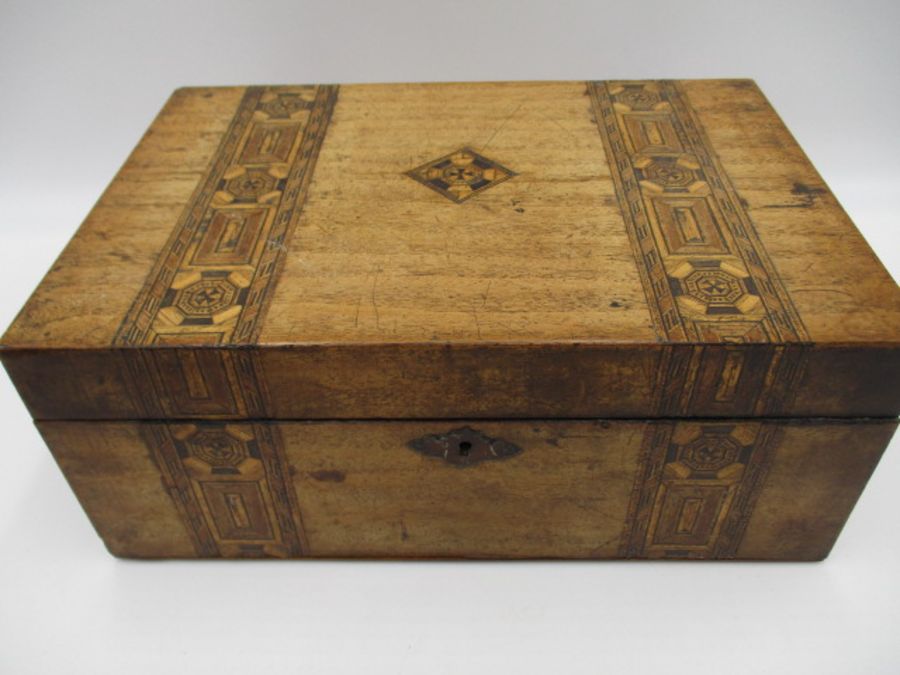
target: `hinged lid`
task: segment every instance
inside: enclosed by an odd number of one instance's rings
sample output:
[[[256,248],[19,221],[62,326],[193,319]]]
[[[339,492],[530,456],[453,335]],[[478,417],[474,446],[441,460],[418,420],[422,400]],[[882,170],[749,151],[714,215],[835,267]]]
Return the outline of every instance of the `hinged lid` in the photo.
[[[753,82],[735,81],[688,81],[423,84],[182,89],[176,92],[4,337],[2,359],[36,418],[284,418],[810,416],[895,415],[900,408],[900,293]]]

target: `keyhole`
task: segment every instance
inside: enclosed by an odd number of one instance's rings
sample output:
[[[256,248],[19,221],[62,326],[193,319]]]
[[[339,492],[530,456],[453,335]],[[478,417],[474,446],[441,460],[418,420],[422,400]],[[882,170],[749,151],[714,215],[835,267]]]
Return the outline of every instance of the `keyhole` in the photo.
[[[471,442],[465,441],[461,441],[458,446],[460,456],[468,456],[470,450],[472,446]]]

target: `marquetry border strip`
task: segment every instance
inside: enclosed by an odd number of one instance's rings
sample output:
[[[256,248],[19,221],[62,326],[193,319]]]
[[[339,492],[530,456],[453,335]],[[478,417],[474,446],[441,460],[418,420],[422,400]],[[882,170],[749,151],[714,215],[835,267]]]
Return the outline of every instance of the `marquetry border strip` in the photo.
[[[271,230],[265,236],[266,244],[257,265],[257,270],[250,285],[246,306],[240,316],[231,341],[240,344],[253,343],[257,338],[261,328],[261,321],[272,299],[272,290],[283,264],[288,242],[301,213],[318,156],[337,101],[338,87],[331,85],[319,85],[303,133],[297,157],[292,164]]]
[[[258,337],[294,229],[301,214],[316,164],[338,96],[337,85],[247,87],[202,180],[183,211],[144,286],[123,321],[114,341],[115,346],[153,346],[173,349],[122,350],[123,372],[129,379],[136,406],[148,417],[175,418],[247,418],[268,416],[267,397],[255,349],[210,349],[217,345],[252,346]]]
[[[302,210],[317,158],[337,100],[338,86],[320,85],[295,87],[248,87],[205,175],[182,214],[146,282],[117,332],[114,345],[151,345],[252,344],[257,337],[293,229]]]
[[[308,550],[299,509],[279,431],[270,423],[147,423],[141,427],[144,439],[161,473],[163,485],[174,502],[199,557],[299,557]]]
[[[627,558],[726,559],[735,557],[781,438],[780,432],[774,425],[760,422],[697,422],[650,421],[644,434],[639,467],[632,492],[618,557]]]
[[[171,284],[190,243],[194,239],[203,215],[208,209],[214,194],[236,152],[238,145],[244,136],[262,93],[262,88],[248,86],[205,174],[181,215],[144,285],[119,328],[114,341],[115,345],[136,345],[154,341],[148,338],[158,312],[161,298]]]
[[[668,342],[791,342],[808,340],[807,333],[746,211],[679,85],[671,81],[645,81],[637,82],[588,82],[590,99],[657,333]]]
[[[679,83],[671,81],[640,81],[636,82],[588,82],[587,89],[654,327],[663,345],[657,371],[655,413],[661,416],[778,414],[789,399],[806,366],[808,334],[745,209]]]
[[[162,484],[175,506],[196,553],[200,557],[219,557],[219,551],[212,533],[200,508],[190,480],[184,472],[170,435],[165,424],[149,424],[141,425],[142,437],[153,459],[160,471]]]
[[[714,552],[715,557],[719,559],[732,559],[737,557],[739,547],[774,460],[775,453],[782,441],[783,427],[770,423],[763,423],[753,445],[753,461],[749,462],[742,477],[740,487],[720,530]]]
[[[809,357],[809,351],[805,344],[694,344],[671,344],[661,346],[653,387],[654,395],[653,409],[658,417],[711,416],[726,417],[780,415],[796,392],[796,384],[804,373]]]

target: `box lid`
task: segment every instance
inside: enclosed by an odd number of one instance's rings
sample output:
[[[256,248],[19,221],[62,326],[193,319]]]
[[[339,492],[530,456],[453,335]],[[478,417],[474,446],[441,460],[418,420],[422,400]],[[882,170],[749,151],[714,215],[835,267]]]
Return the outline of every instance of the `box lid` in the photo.
[[[750,81],[546,82],[193,88],[177,90],[6,334],[1,357],[35,418],[301,418],[809,416],[895,415],[900,409],[900,292],[756,86]]]

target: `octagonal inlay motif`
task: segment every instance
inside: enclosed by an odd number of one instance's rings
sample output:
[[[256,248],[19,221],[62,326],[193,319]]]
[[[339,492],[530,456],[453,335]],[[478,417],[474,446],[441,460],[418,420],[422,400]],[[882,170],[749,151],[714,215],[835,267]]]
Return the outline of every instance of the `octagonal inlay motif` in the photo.
[[[645,111],[654,110],[662,101],[658,93],[643,83],[642,84],[624,85],[619,90],[614,92],[614,98],[617,103],[622,104],[635,111]]]
[[[698,270],[693,272],[684,279],[683,285],[687,292],[696,298],[708,304],[718,303],[727,304],[732,304],[745,292],[738,279],[720,270]]]
[[[762,308],[756,285],[746,272],[736,263],[719,260],[691,260],[683,262],[670,272],[670,286],[676,298],[685,309],[708,316],[746,314],[757,312]]]
[[[705,189],[706,185],[703,179],[700,167],[695,158],[686,155],[679,157],[668,157],[640,158],[634,162],[637,175],[642,181],[642,185],[654,192],[666,191],[670,192],[687,191],[694,193]]]
[[[224,191],[231,195],[236,202],[253,202],[264,201],[264,197],[278,191],[279,179],[264,169],[247,169],[224,183]]]
[[[203,279],[192,284],[179,292],[175,305],[180,310],[187,316],[210,316],[232,304],[238,291],[227,279],[221,278],[212,279]]]
[[[313,104],[312,98],[315,94],[315,90],[310,90],[310,98],[307,98],[298,93],[281,93],[262,101],[259,107],[260,110],[268,115],[272,119],[291,119],[297,112],[310,109]]]
[[[249,455],[246,445],[241,441],[233,437],[223,430],[209,429],[211,430],[201,430],[189,438],[186,442],[190,455],[197,458],[214,467],[235,467],[240,465]]]
[[[163,298],[159,310],[160,317],[170,325],[220,325],[230,320],[234,320],[240,313],[248,292],[249,280],[238,271],[210,270],[209,271],[185,273],[177,276]]]
[[[678,458],[681,463],[696,471],[717,471],[737,462],[740,457],[741,447],[735,439],[725,435],[701,435],[700,437],[681,447]]]

